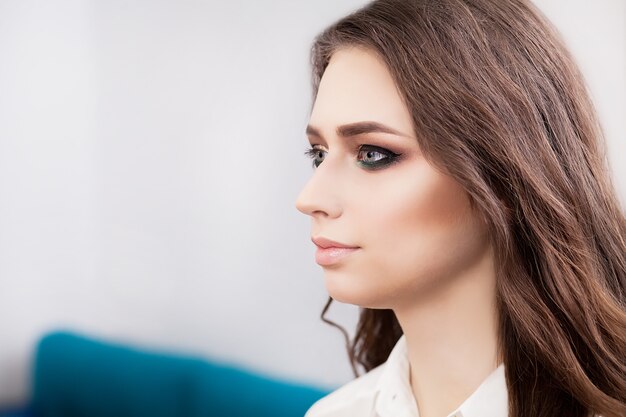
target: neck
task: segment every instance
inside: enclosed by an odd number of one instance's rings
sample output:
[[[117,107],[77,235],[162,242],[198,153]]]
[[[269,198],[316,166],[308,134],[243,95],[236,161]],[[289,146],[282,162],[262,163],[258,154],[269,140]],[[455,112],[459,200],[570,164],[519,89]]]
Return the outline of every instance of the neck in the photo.
[[[498,329],[496,303],[495,275],[491,245],[479,261],[461,275],[447,281],[445,288],[434,289],[417,302],[405,307],[393,309],[406,337],[410,367],[411,386],[421,417],[446,416],[460,406],[462,402],[474,392],[485,378],[496,369],[501,362],[497,352],[498,342]]]

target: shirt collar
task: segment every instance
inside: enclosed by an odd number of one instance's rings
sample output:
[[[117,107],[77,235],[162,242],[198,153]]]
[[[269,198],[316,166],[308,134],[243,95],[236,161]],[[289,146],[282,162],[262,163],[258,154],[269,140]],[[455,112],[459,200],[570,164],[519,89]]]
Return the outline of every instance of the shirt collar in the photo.
[[[375,388],[376,394],[375,407],[377,415],[381,417],[420,417],[410,384],[409,373],[410,368],[405,335],[403,334],[392,350],[385,364]],[[466,400],[454,411],[447,417],[508,417],[508,394],[503,363],[494,370]]]

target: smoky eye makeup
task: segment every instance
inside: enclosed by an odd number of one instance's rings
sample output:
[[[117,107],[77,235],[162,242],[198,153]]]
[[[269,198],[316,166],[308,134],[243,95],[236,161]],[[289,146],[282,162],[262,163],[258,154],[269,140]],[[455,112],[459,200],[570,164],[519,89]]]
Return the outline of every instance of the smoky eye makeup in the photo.
[[[356,163],[363,168],[370,171],[380,170],[399,162],[402,154],[394,152],[388,149],[373,145],[365,144],[359,146],[354,153]],[[324,156],[326,152],[320,145],[312,145],[311,147],[306,149],[304,153],[307,156],[312,160],[312,166],[315,170],[323,161]]]

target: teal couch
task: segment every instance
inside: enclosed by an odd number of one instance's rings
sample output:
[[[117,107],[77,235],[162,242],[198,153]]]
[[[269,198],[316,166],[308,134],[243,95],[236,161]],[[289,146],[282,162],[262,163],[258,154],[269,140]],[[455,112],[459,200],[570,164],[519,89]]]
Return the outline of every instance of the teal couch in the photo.
[[[22,410],[0,412],[0,417],[232,417],[302,417],[311,404],[332,390],[273,378],[233,366],[197,358],[146,351],[101,341],[70,332],[54,332],[43,337],[36,348],[31,402]]]

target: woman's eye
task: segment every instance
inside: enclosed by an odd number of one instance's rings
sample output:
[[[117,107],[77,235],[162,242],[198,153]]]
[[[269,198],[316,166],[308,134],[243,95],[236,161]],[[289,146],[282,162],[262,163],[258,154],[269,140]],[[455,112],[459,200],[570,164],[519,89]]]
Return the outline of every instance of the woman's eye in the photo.
[[[367,169],[371,170],[378,169],[389,165],[397,161],[397,159],[400,155],[380,147],[369,145],[362,145],[357,152],[357,161]],[[318,167],[321,163],[326,152],[322,149],[313,146],[305,151],[305,155],[312,159],[312,164],[313,168]]]
[[[368,149],[359,148],[358,156],[364,155],[363,158],[356,158],[361,161],[365,161],[366,165],[379,165],[381,161],[389,159],[389,153],[376,150],[369,147],[364,147]]]
[[[320,156],[324,151],[321,149],[313,147],[311,147],[305,151],[305,155],[312,159],[312,164],[313,168],[315,168],[319,166],[322,161],[318,160],[321,156]]]

